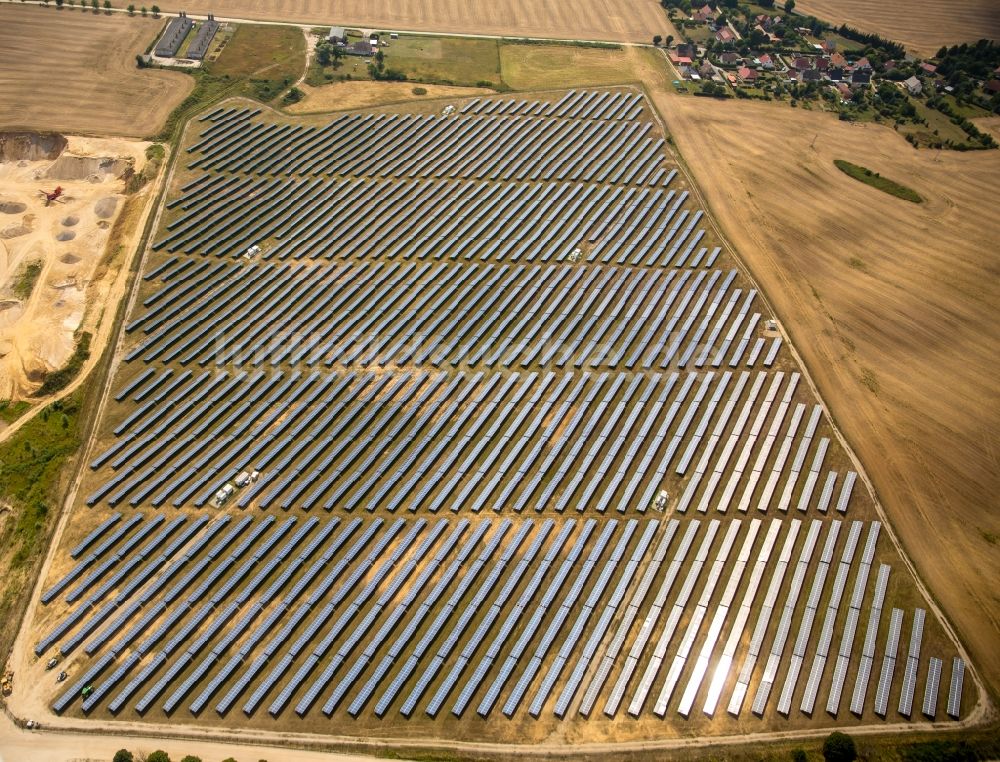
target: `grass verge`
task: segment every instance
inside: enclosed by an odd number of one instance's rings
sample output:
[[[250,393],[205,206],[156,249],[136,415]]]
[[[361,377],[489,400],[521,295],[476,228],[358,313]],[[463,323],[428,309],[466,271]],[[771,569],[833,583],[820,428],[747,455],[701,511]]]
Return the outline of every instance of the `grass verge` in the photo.
[[[922,203],[923,199],[920,195],[911,189],[882,176],[864,167],[839,159],[835,159],[834,163],[836,167],[846,174],[855,179],[890,195],[915,203]]]
[[[26,263],[19,271],[13,285],[13,291],[16,297],[22,301],[27,301],[31,296],[43,269],[43,264],[41,260],[34,260]]]
[[[80,389],[64,399],[47,406],[0,447],[0,546],[3,550],[0,565],[4,568],[2,596],[0,600],[0,653],[6,653],[12,641],[20,618],[16,612],[26,593],[33,575],[33,570],[44,553],[48,536],[58,512],[64,468],[71,457],[79,448],[81,440],[81,414],[84,390]]]

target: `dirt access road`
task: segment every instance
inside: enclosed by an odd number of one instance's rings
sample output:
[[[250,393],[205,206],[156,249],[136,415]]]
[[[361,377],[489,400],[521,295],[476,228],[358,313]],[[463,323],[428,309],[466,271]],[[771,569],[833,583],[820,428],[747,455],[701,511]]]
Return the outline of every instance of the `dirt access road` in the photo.
[[[1000,187],[1000,152],[916,151],[889,127],[843,123],[831,115],[765,103],[677,96],[660,70],[647,64],[642,74],[677,146],[704,193],[712,213],[767,294],[809,368],[838,425],[861,458],[911,560],[973,654],[974,664],[996,691],[1000,689],[1000,549],[1000,513],[996,510],[1000,481],[1000,391],[994,366],[1000,353],[1000,326],[995,317],[1000,298],[1000,218],[994,206]],[[850,179],[832,165],[835,157],[858,163],[917,190],[927,201],[916,206]]]

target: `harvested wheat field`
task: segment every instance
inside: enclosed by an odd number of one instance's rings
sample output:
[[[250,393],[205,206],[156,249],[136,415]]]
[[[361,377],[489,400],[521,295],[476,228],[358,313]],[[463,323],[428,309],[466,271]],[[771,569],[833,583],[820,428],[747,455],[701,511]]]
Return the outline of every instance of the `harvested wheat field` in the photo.
[[[994,509],[1000,485],[997,432],[1000,427],[1000,400],[995,379],[995,361],[1000,349],[995,310],[1000,300],[998,240],[1000,224],[994,205],[1000,176],[1000,152],[917,152],[888,128],[839,122],[829,115],[764,104],[687,98],[656,89],[652,94],[679,149],[707,197],[707,203],[783,319],[839,425],[865,465],[910,557],[970,648],[994,688],[1000,685],[1000,602],[995,588],[982,583],[1000,575],[1000,517]],[[916,206],[857,182],[834,168],[835,157],[858,163],[914,188],[927,201]]]
[[[586,0],[572,4],[546,2],[542,0],[470,0],[466,2],[406,0],[389,4],[382,0],[350,0],[334,5],[318,0],[268,0],[251,3],[246,0],[193,0],[161,6],[168,12],[183,10],[199,14],[212,12],[221,17],[339,25],[386,29],[448,33],[647,42],[656,34],[672,34],[666,15],[655,0]]]
[[[300,88],[305,94],[304,99],[285,108],[292,114],[304,114],[365,108],[378,105],[403,103],[441,98],[461,98],[492,93],[491,89],[424,84],[416,85],[406,82],[343,81],[316,88],[301,83]],[[425,91],[417,94],[415,89]]]
[[[161,29],[161,21],[128,17],[123,14],[99,15],[79,11],[4,4],[0,13],[0,128],[23,128],[93,134],[108,134],[143,137],[157,132],[168,115],[193,88],[193,78],[178,72],[139,70],[134,62],[136,54],[142,53]]]
[[[903,44],[913,51],[931,56],[940,46],[975,41],[982,38],[997,39],[1000,34],[1000,11],[995,0],[959,0],[945,4],[936,0],[908,0],[904,2],[888,3],[875,0],[804,0],[795,7],[797,11],[809,14],[838,25],[845,23],[861,30],[874,32]]]

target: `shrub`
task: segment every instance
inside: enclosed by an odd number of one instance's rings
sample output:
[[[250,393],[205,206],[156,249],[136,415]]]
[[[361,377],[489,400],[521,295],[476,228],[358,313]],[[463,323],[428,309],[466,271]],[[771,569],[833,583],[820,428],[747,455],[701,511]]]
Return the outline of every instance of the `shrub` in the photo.
[[[187,755],[182,758],[181,762],[202,762],[201,758],[193,755]]]
[[[791,755],[793,762],[807,762],[807,755],[805,751],[801,748],[797,748],[793,750]]]
[[[147,762],[170,762],[170,757],[165,751],[161,750],[155,750],[146,758]]]
[[[427,89],[423,87],[415,87],[412,89],[412,93],[419,96],[427,94]]]
[[[825,740],[823,746],[823,755],[826,762],[853,762],[857,757],[857,751],[853,738],[845,733],[841,732],[833,732]]]
[[[116,752],[113,758],[113,762],[134,762],[134,758],[133,754],[129,751],[125,749],[121,749]]]

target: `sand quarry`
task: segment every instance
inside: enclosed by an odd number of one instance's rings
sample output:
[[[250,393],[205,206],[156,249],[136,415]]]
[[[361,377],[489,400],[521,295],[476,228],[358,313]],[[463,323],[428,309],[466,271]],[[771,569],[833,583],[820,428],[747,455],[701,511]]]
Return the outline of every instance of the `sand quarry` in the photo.
[[[102,296],[101,283],[94,279],[108,240],[125,201],[123,173],[143,168],[146,143],[129,141],[10,133],[0,136],[0,292],[0,399],[17,399],[35,391],[45,372],[62,367],[73,353],[75,332],[99,320],[99,311],[87,308]],[[42,270],[27,300],[18,297],[15,287],[26,267],[40,261]],[[51,191],[61,185],[64,196],[47,206],[41,190]]]

